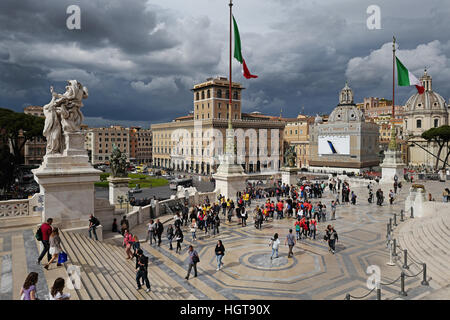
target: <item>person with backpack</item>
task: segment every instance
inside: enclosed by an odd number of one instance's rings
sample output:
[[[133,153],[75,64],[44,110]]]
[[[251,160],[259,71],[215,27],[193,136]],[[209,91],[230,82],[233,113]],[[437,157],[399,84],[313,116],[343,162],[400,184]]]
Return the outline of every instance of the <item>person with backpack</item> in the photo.
[[[200,262],[199,256],[196,250],[195,251],[192,245],[190,245],[188,250],[189,258],[189,264],[187,276],[184,278],[187,280],[189,280],[189,278],[192,268],[194,268],[194,277],[197,277],[197,263]]]
[[[52,232],[52,228],[51,225],[53,221],[53,219],[52,218],[48,218],[46,223],[42,224],[37,231],[36,236],[37,240],[42,242],[43,248],[42,252],[38,258],[37,264],[40,265],[42,260],[45,255],[46,253],[47,255],[47,260],[50,261],[52,257],[49,251],[50,247],[50,236]]]
[[[338,236],[333,226],[329,225],[328,224],[326,231],[326,235],[324,236],[324,240],[328,241],[329,247],[329,251],[333,253],[334,255],[335,251],[335,244],[338,240]]]
[[[278,233],[275,233],[273,237],[271,239],[268,245],[272,247],[272,254],[270,258],[272,260],[275,253],[276,253],[276,257],[274,258],[278,258],[278,251],[280,243],[280,240],[278,238]]]
[[[142,250],[140,248],[138,251],[137,249],[136,262],[136,279],[137,285],[136,289],[139,290],[141,289],[141,278],[145,283],[146,287],[146,291],[147,293],[151,291],[151,288],[150,283],[148,277],[148,261],[149,261],[148,257],[144,255]]]
[[[294,235],[292,233],[292,229],[289,229],[289,232],[287,236],[285,241],[285,245],[287,244],[289,247],[288,257],[289,259],[292,255],[293,257],[293,247],[294,247],[296,243]]]
[[[301,220],[302,219],[298,218],[294,225],[296,230],[296,239],[299,240],[301,239]]]
[[[91,235],[92,231],[95,237],[95,240],[99,241],[96,233],[96,228],[100,225],[100,221],[95,217],[91,214],[90,216],[89,223],[89,238],[92,238],[92,233]]]
[[[173,226],[174,225],[170,224],[167,229],[167,237],[169,241],[169,250],[173,250],[172,241],[174,237],[174,231]]]
[[[181,244],[183,241],[184,236],[180,227],[176,227],[174,237],[177,242],[176,254],[177,253],[181,252]]]

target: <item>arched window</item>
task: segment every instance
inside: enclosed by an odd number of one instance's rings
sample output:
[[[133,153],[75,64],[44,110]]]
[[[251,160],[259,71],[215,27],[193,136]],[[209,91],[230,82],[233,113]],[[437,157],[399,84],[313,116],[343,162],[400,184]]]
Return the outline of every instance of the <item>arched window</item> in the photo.
[[[416,128],[421,128],[421,123],[422,125],[421,119],[417,119],[416,122]]]
[[[229,90],[226,90],[225,98],[228,99],[229,99]]]
[[[210,96],[210,91],[208,88],[207,93],[207,97],[209,100]]]
[[[201,94],[202,99],[205,99],[205,95],[203,90]]]
[[[217,98],[222,98],[222,91],[223,90],[219,89],[217,91]]]
[[[435,128],[439,126],[439,119],[434,119],[434,126]]]
[[[237,100],[238,98],[238,92],[237,91],[233,91],[233,99]]]
[[[197,92],[196,95],[196,100],[199,100],[199,92]]]

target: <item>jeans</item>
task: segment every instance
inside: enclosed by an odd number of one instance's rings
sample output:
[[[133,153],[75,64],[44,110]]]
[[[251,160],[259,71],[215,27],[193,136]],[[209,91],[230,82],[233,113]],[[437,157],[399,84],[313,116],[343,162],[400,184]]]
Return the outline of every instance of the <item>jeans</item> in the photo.
[[[196,239],[196,232],[194,232],[196,231],[192,232],[192,240]]]
[[[222,261],[223,255],[216,255],[217,263],[217,268],[219,269],[222,263]]]
[[[42,243],[44,247],[43,250],[40,255],[38,259],[39,263],[42,260],[46,253],[47,253],[47,260],[49,261],[51,260],[51,256],[49,252],[50,245],[49,240],[42,240]]]
[[[154,232],[152,231],[148,231],[148,235],[147,238],[149,238],[149,244],[151,245],[153,244],[153,240],[155,240],[156,241]]]
[[[140,288],[141,288],[141,283],[140,279],[142,278],[146,285],[147,289],[150,289],[150,283],[148,277],[147,271],[143,271],[139,270],[138,272],[137,270],[136,277],[137,287]]]
[[[301,236],[300,234],[300,230],[296,230],[297,240],[299,240]]]
[[[312,230],[309,231],[309,235],[311,238],[312,236],[315,241],[316,233],[316,229]]]
[[[278,248],[272,248],[272,253],[271,257],[272,259],[275,253],[276,253],[276,257],[274,258],[278,258]]]
[[[293,250],[292,252],[294,245],[293,244],[291,245],[287,245],[289,246],[289,250],[288,257],[293,256]]]
[[[98,240],[98,238],[96,232],[96,227],[93,226],[89,228],[89,238],[91,238],[91,233],[92,231],[94,235],[96,240]]]
[[[189,278],[191,271],[192,268],[194,268],[194,277],[197,277],[197,270],[196,263],[189,263],[188,272],[186,278]]]
[[[329,240],[329,246],[331,250],[335,251],[335,240],[333,239],[334,240]]]

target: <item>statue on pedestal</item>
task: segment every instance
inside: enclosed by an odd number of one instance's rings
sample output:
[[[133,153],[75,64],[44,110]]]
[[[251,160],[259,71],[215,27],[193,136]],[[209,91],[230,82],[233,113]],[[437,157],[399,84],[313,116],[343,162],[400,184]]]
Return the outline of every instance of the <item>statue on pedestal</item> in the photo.
[[[111,154],[110,163],[111,165],[112,177],[127,177],[127,159],[126,154],[122,153],[115,144],[114,146],[113,144],[113,151]]]
[[[296,160],[297,156],[295,150],[295,146],[290,146],[286,148],[284,155],[284,166],[287,167],[295,167]]]
[[[88,89],[76,80],[69,80],[64,94],[59,94],[54,92],[53,87],[50,87],[50,91],[52,95],[51,101],[43,107],[45,122],[43,134],[46,138],[47,142],[47,150],[46,154],[62,154],[65,148],[64,138],[63,136],[65,132],[76,132],[80,131],[80,127],[83,119],[83,116],[80,109],[83,105],[82,100],[88,98]]]

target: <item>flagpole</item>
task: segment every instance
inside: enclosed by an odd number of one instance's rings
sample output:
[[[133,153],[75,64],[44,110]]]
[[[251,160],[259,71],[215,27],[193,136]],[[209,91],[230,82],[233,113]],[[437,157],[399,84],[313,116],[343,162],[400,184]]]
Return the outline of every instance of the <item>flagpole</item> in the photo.
[[[393,43],[392,47],[393,53],[393,70],[392,68],[393,75],[392,96],[392,107],[391,128],[391,136],[389,146],[389,150],[396,151],[397,149],[396,139],[395,122],[395,53],[396,49],[395,46],[396,40],[394,35],[393,37]]]
[[[229,25],[229,114],[228,125],[228,129],[232,129],[232,99],[232,7],[233,5],[232,0],[230,0],[229,6],[230,10]]]

